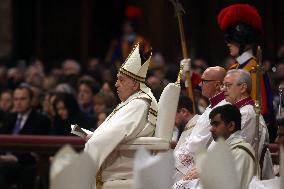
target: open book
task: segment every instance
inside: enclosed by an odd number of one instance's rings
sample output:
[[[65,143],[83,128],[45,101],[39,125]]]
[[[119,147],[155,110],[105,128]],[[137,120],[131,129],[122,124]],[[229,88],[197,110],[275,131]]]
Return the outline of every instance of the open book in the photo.
[[[86,138],[88,134],[92,134],[92,132],[86,129],[79,127],[76,123],[75,125],[71,125],[71,133],[76,135],[84,139]]]

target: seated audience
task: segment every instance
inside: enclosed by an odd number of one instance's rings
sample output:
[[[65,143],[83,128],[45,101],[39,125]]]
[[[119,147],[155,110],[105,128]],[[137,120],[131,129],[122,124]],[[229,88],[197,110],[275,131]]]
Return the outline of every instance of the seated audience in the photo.
[[[33,95],[32,91],[29,85],[25,84],[21,84],[20,86],[16,88],[13,94],[13,100],[15,112],[10,115],[7,119],[6,125],[2,127],[1,132],[5,134],[22,135],[42,135],[49,134],[50,130],[51,123],[49,119],[45,116],[38,112],[33,109],[31,104]],[[34,156],[30,153],[18,153],[16,154],[3,152],[0,156],[0,188],[6,189],[12,183],[16,184],[17,188],[33,188],[35,180],[36,164],[36,160]]]

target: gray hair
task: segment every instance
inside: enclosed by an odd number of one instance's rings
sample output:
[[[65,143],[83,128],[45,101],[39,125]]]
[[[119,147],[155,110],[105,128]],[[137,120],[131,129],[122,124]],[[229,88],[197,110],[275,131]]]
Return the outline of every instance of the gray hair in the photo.
[[[229,74],[238,74],[237,81],[237,83],[242,84],[240,83],[245,83],[247,86],[247,91],[250,95],[252,88],[252,81],[250,73],[241,69],[233,69],[231,70],[230,70],[226,73]]]
[[[79,74],[81,70],[81,66],[80,65],[76,60],[72,59],[66,59],[62,64],[63,71],[66,72],[65,70],[67,65],[68,66],[69,66],[68,72],[71,72],[66,74],[68,75],[69,74]]]

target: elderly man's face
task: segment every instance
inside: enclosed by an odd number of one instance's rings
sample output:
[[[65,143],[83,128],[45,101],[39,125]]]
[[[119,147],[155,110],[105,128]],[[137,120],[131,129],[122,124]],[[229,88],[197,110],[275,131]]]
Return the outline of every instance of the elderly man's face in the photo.
[[[210,71],[206,70],[203,74],[201,78],[202,80],[199,85],[201,86],[202,91],[202,95],[208,98],[210,98],[215,95],[217,91],[216,88],[216,83],[221,81],[217,81],[214,77],[211,76],[213,75],[209,73],[213,71]]]
[[[239,74],[235,73],[231,73],[233,74],[227,74],[225,78],[223,83],[224,85],[223,89],[226,100],[232,104],[236,103],[239,99],[240,101],[242,97],[242,94],[245,90],[243,84],[245,83],[241,83],[237,80],[239,76]]]
[[[117,93],[119,97],[122,102],[126,100],[133,94],[137,91],[139,87],[139,83],[138,83],[129,77],[123,74],[120,74],[120,72],[117,76],[117,80],[115,85],[117,89]]]

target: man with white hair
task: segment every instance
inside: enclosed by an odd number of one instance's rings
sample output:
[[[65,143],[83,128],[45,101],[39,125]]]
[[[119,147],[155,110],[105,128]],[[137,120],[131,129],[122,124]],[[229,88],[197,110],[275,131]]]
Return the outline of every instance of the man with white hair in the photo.
[[[72,59],[67,59],[63,62],[62,66],[63,72],[65,76],[72,75],[72,74],[79,75],[81,70],[80,64],[76,61]]]
[[[98,128],[94,132],[91,137],[87,142],[85,146],[85,151],[90,155],[94,162],[95,170],[97,174],[97,188],[132,188],[131,181],[133,178],[133,168],[134,152],[127,151],[123,152],[115,150],[119,144],[122,144],[139,137],[153,136],[156,122],[157,110],[157,103],[150,89],[144,84],[151,56],[149,53],[144,54],[140,53],[139,45],[138,44],[121,67],[117,76],[117,81],[115,85],[121,102]],[[119,181],[120,187],[116,187]]]
[[[252,88],[252,82],[251,77],[249,73],[243,70],[239,69],[233,69],[228,71],[223,83],[224,85],[223,89],[226,101],[227,101],[239,108],[242,116],[242,122],[241,135],[256,149],[255,133],[256,121],[256,116],[254,108],[254,102],[251,96],[250,96]],[[267,139],[268,141],[268,134],[266,126],[262,116],[260,116],[260,131],[261,135],[259,149],[262,149],[262,146]]]
[[[81,68],[80,64],[75,60],[71,59],[66,59],[62,64],[62,68],[64,77],[62,83],[65,83],[71,86],[73,90],[75,90],[77,86],[77,82],[80,76]]]
[[[240,110],[242,117],[242,121],[241,134],[246,140],[248,142],[253,146],[255,150],[258,154],[258,157],[260,157],[265,143],[269,143],[269,133],[262,115],[260,115],[258,129],[258,135],[261,137],[256,137],[256,114],[254,108],[254,101],[250,95],[252,88],[252,81],[250,73],[246,71],[239,69],[233,69],[228,71],[223,83],[224,85],[223,89],[225,96],[226,100],[235,106]],[[266,156],[265,157],[261,165],[262,169],[260,173],[263,179],[270,179],[273,175],[273,168],[271,159]]]
[[[237,69],[232,70],[228,71],[225,77],[223,82],[223,86],[222,90],[223,90],[226,101],[232,104],[237,107],[240,111],[241,115],[241,134],[245,139],[249,143],[256,149],[255,133],[256,121],[255,112],[253,107],[254,103],[253,99],[250,97],[251,87],[251,77],[249,73],[245,71]],[[260,122],[260,129],[261,137],[259,143],[259,154],[265,141],[268,141],[268,134],[266,126],[261,115]],[[194,167],[194,163],[191,163],[191,167],[187,168],[187,175],[193,174],[197,173]],[[202,138],[197,135],[192,133],[189,138],[197,138],[194,140],[198,141],[198,140],[202,141]],[[195,149],[197,145],[191,146],[187,145],[188,153]],[[214,144],[214,140],[210,145],[206,145],[210,149]],[[179,165],[179,161],[177,161],[177,165]],[[182,179],[186,179],[184,175]],[[204,125],[204,119],[202,123]],[[179,170],[183,170],[180,167]],[[193,144],[195,143],[190,142]]]

